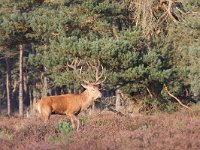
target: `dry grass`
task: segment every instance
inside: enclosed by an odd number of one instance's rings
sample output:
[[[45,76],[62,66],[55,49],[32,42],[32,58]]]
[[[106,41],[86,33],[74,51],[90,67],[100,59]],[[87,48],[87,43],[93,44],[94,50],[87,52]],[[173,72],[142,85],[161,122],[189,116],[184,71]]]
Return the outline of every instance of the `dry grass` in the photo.
[[[102,150],[107,149],[116,150],[143,149],[153,150],[158,149],[167,150],[171,149],[176,150],[195,150],[200,149],[200,145],[199,141],[200,137],[200,110],[195,108],[195,111],[183,111],[171,114],[159,114],[148,116],[141,115],[132,117],[122,116],[116,114],[112,112],[102,112],[96,115],[92,115],[86,118],[82,118],[83,122],[80,131],[73,131],[67,139],[69,141],[56,144],[57,142],[49,141],[49,137],[59,137],[59,133],[54,126],[65,116],[52,116],[48,124],[46,125],[40,120],[36,118],[23,119],[12,117],[10,118],[1,116],[0,129],[5,136],[7,134],[13,138],[4,139],[0,138],[0,145],[2,150],[13,149],[50,149],[69,149],[82,150],[86,149],[91,150],[95,149]]]

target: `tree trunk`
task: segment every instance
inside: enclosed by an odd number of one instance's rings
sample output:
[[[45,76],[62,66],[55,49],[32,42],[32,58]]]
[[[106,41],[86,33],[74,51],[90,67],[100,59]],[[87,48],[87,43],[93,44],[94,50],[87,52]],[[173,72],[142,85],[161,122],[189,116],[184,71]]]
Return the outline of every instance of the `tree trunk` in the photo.
[[[11,77],[9,76],[11,76],[10,72],[9,59],[10,58],[7,58],[5,59],[6,63],[6,86],[7,100],[7,114],[10,115],[11,115],[11,88],[10,83]]]
[[[73,94],[74,94],[74,83],[69,83],[68,89],[68,93]]]
[[[2,99],[0,97],[0,113],[1,115],[2,105],[1,107]]]
[[[33,105],[37,102],[38,98],[39,98],[38,95],[36,84],[35,85],[34,83],[33,87],[32,91],[33,89],[32,93]]]
[[[28,84],[29,80],[28,82],[29,79],[28,74],[24,72],[23,76],[24,90],[24,103],[27,107],[28,106],[30,105],[30,101],[29,94],[30,96],[29,89],[29,85]]]
[[[43,85],[44,83],[43,88],[43,92],[42,97],[44,97],[48,96],[48,78],[46,74],[47,70],[44,64],[44,73],[42,73],[43,79]],[[46,38],[43,40],[45,41],[44,46],[46,48],[44,48],[46,52],[48,49],[48,39]]]
[[[117,108],[114,108],[118,111],[120,109],[121,103],[121,99],[120,90],[118,86],[116,90],[115,89],[116,100],[116,104],[115,102],[116,106],[115,107]]]
[[[44,72],[42,74],[42,78],[43,82],[42,80],[43,84],[43,90],[42,97],[45,97],[49,95],[50,94],[49,91],[48,78],[47,73],[46,75],[47,70],[45,66],[44,67]]]
[[[29,86],[28,91],[29,89],[29,103],[30,105],[29,106],[31,111],[33,108],[33,91],[32,86]]]
[[[67,93],[67,85],[63,85],[62,88],[62,92],[60,93],[65,94]]]
[[[48,80],[46,75],[44,75],[43,82],[44,83],[43,88],[43,93],[42,97],[44,97],[48,96]]]
[[[24,112],[23,111],[23,97],[24,99],[23,94],[23,85],[24,87],[23,82],[23,45],[21,44],[19,45],[20,51],[20,59],[19,72],[20,70],[19,75],[20,80],[19,85],[19,116],[21,116],[22,117]]]

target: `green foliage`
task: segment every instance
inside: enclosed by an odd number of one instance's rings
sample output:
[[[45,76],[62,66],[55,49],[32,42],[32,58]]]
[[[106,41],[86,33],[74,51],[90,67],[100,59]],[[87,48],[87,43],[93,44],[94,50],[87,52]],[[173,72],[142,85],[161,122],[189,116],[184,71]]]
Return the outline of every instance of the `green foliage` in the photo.
[[[154,113],[159,111],[159,107],[158,109],[159,104],[159,100],[158,99],[148,98],[150,97],[145,97],[143,106],[141,107],[139,111],[141,112],[139,113],[150,115]]]
[[[161,112],[165,112],[169,113],[176,112],[178,109],[177,104],[171,101],[164,100],[163,103],[161,100],[159,107],[159,108]]]
[[[196,103],[198,104],[192,106],[192,110],[197,111],[195,112],[199,112],[200,110],[200,102]]]
[[[194,11],[199,11],[200,5],[200,1],[198,0],[183,0],[183,4],[185,9],[187,10],[185,11],[191,11],[189,12]]]
[[[171,88],[170,91],[173,93],[180,94],[180,90],[182,86],[182,80],[178,77],[179,72],[179,68],[176,67],[173,63],[173,58],[175,54],[175,52],[172,47],[171,44],[161,40],[160,38],[155,38],[152,43],[151,47],[148,52],[144,55],[144,64],[146,71],[146,78],[143,83],[144,84],[151,90],[154,90],[151,92],[157,92],[154,94],[161,94],[162,89],[164,84],[165,84]]]
[[[184,16],[185,18],[184,22],[181,22],[177,27],[171,26],[169,34],[169,40],[173,41],[174,45],[174,49],[176,49],[176,52],[174,56],[174,61],[179,69],[180,74],[178,76],[184,80],[184,84],[190,84],[191,86],[192,93],[196,93],[198,95],[200,92],[200,84],[199,79],[200,75],[199,68],[198,64],[200,63],[199,59],[200,53],[200,20],[197,14],[199,13],[198,11],[200,7],[200,4],[198,0],[194,0],[190,1],[189,0],[185,0],[183,4],[184,4],[186,10],[189,11],[187,15]]]
[[[80,119],[81,125],[83,126],[87,123],[88,119],[88,117],[86,116],[81,116]]]
[[[1,13],[0,29],[2,35],[3,33],[3,35],[0,40],[1,45],[4,46],[11,46],[13,43],[14,45],[16,44],[25,42],[26,38],[25,35],[28,31],[29,30],[29,26],[26,24],[26,20],[27,14],[22,11],[22,7],[24,10],[27,7],[25,3],[10,3],[12,4],[7,3],[2,6],[1,7],[0,15]],[[19,5],[20,4],[22,5]]]
[[[59,123],[55,125],[56,130],[60,133],[63,134],[67,135],[71,133],[74,129],[72,128],[71,124],[63,120],[61,120],[58,122]]]
[[[144,101],[144,105],[143,106],[140,110],[140,113],[150,115],[155,113],[160,112],[172,113],[178,111],[178,109],[177,104],[173,102],[166,98],[164,99],[165,98],[161,99],[157,99],[153,98],[155,99],[148,97],[146,97]]]
[[[139,79],[143,74],[143,69],[142,71],[143,65],[141,59],[141,55],[140,55],[142,50],[140,49],[142,44],[144,40],[140,31],[141,30],[136,30],[130,31],[132,30],[129,30],[125,31],[119,32],[118,37],[117,39],[109,39],[105,38],[100,40],[99,48],[101,49],[100,52],[100,59],[105,66],[107,67],[108,73],[108,79],[109,83],[112,83],[112,85],[122,85],[129,81],[131,82],[131,81]]]
[[[77,0],[73,1],[69,0],[61,0],[48,3],[43,2],[39,3],[32,1],[14,1],[11,4],[9,0],[3,0],[0,4],[0,57],[11,57],[14,61],[18,61],[15,57],[17,47],[20,42],[26,45],[25,56],[26,71],[29,78],[30,86],[40,79],[42,73],[48,77],[52,89],[57,86],[61,87],[75,81],[79,82],[76,78],[75,73],[67,68],[67,64],[76,58],[80,59],[84,65],[87,60],[96,63],[100,61],[104,68],[103,72],[107,77],[105,85],[111,89],[114,89],[119,86],[124,92],[133,95],[144,93],[148,88],[155,98],[154,100],[146,99],[149,108],[154,103],[165,111],[176,109],[170,103],[166,103],[161,99],[168,99],[167,95],[162,91],[163,85],[166,84],[171,92],[178,96],[183,96],[183,86],[189,84],[193,93],[200,93],[200,83],[199,79],[200,75],[199,66],[200,47],[199,43],[200,31],[200,21],[198,16],[200,4],[198,0],[185,0],[181,2],[177,2],[173,5],[172,14],[178,17],[177,24],[173,23],[172,19],[164,14],[162,10],[150,10],[153,8],[157,8],[158,0],[152,0],[145,4],[140,6],[143,2],[131,4],[127,1],[118,0],[114,2],[109,0],[94,1],[90,0],[85,1]],[[94,80],[94,69],[87,70],[83,65],[83,76],[89,80]],[[17,68],[16,63],[12,63],[11,68]],[[3,60],[0,59],[2,65]]]
[[[60,120],[55,126],[56,132],[57,130],[57,135],[49,137],[49,142],[56,144],[60,143],[65,144],[67,144],[69,141],[69,137],[70,135],[74,130],[71,125],[71,124],[63,120]]]
[[[37,65],[38,68],[40,64],[45,67],[52,80],[54,85],[58,85],[61,86],[69,82],[74,81],[74,76],[73,78],[72,72],[65,70],[64,66],[71,60],[77,57],[83,60],[90,60],[88,61],[100,60],[105,67],[109,68],[108,73],[112,70],[116,70],[115,72],[111,72],[108,78],[113,85],[122,84],[131,78],[131,74],[134,74],[135,69],[141,72],[142,66],[137,62],[139,57],[140,52],[137,48],[142,49],[144,38],[140,30],[136,29],[126,30],[116,33],[118,37],[117,39],[111,39],[110,36],[112,36],[110,30],[108,33],[107,31],[112,29],[112,23],[108,21],[110,16],[109,17],[104,15],[105,11],[96,11],[101,9],[104,9],[102,5],[109,3],[110,7],[107,4],[108,12],[115,16],[119,14],[122,6],[117,4],[113,7],[120,7],[117,12],[112,12],[108,11],[109,8],[110,10],[113,6],[107,1],[105,1],[100,4],[93,3],[93,7],[90,13],[88,11],[92,8],[86,3],[80,3],[79,6],[85,11],[82,16],[75,15],[77,12],[76,8],[73,6],[69,8],[67,7],[57,7],[55,10],[52,6],[49,11],[43,10],[45,8],[39,8],[33,13],[36,17],[30,16],[30,26],[34,25],[32,29],[36,31],[31,35],[37,38],[38,35],[34,33],[40,34],[39,37],[43,36],[49,39],[50,42],[48,48],[45,49],[43,45],[38,45],[37,51],[40,53],[35,56],[35,59],[31,57],[30,61],[31,65]],[[87,26],[86,28],[91,24],[84,24],[80,20],[86,19],[91,17],[93,18],[95,14],[103,15],[106,22],[103,22],[104,29],[97,24],[96,31],[93,30],[89,31],[83,29],[81,32],[79,31],[81,26]],[[52,10],[54,15],[52,17],[48,17],[47,18],[48,14],[37,16],[41,13],[51,13]],[[59,23],[63,30],[61,31],[57,31],[59,24],[57,27],[56,23]],[[51,39],[51,32],[59,34],[55,37]],[[119,78],[124,79],[123,83],[117,83]],[[101,32],[107,33],[103,36],[99,36],[99,34],[105,34]],[[59,13],[64,10],[68,12],[64,13]],[[134,65],[136,68],[134,69],[130,68]],[[125,79],[128,73],[129,78]],[[84,15],[88,16],[85,19]],[[46,25],[44,29],[44,22]],[[76,19],[77,16],[80,19]],[[121,67],[124,70],[120,70]],[[96,20],[95,19],[94,24],[95,24]],[[54,21],[58,19],[58,21]],[[38,24],[36,27],[36,23]]]
[[[0,130],[0,139],[8,140],[12,140],[12,134],[8,132],[1,129]]]

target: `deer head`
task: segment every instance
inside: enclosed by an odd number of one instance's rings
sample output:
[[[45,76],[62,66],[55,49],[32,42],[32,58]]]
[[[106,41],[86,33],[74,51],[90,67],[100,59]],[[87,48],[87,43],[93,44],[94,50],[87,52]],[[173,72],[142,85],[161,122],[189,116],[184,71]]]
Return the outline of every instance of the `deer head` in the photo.
[[[84,83],[85,84],[81,84],[86,90],[92,99],[94,100],[101,97],[102,95],[100,91],[99,90],[98,86],[106,80],[106,75],[102,81],[103,73],[103,67],[100,63],[99,60],[97,64],[91,62],[87,62],[83,65],[80,65],[81,63],[82,62],[77,60],[79,59],[76,59],[72,61],[71,64],[67,64],[68,67],[74,70],[76,76],[80,81]],[[92,82],[84,78],[82,72],[84,66],[87,70],[93,70],[94,75],[93,73],[92,75],[90,74],[89,76],[91,77],[93,75],[93,78],[96,80]]]

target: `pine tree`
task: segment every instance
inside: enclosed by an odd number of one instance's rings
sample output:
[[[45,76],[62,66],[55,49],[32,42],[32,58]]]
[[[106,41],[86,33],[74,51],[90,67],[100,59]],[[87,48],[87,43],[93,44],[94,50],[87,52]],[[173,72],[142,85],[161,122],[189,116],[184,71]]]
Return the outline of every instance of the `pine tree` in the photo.
[[[22,62],[23,56],[22,49],[19,48],[20,45],[25,44],[28,40],[25,35],[28,32],[29,28],[26,24],[26,11],[30,8],[29,3],[28,1],[19,2],[11,3],[8,1],[3,1],[1,6],[1,34],[5,34],[1,38],[1,45],[6,50],[4,54],[10,54],[9,58],[13,56],[20,51],[20,75],[20,80],[19,85],[20,83],[19,90],[19,110],[20,116],[23,116],[23,91],[24,93],[23,86],[23,69]],[[8,100],[8,105],[10,105],[10,100]],[[10,95],[10,92],[6,92]],[[8,64],[7,67],[8,69]]]
[[[105,1],[97,2],[90,1],[77,3],[76,2],[63,5],[57,5],[53,4],[36,9],[30,17],[30,25],[34,31],[31,36],[35,38],[42,38],[38,40],[44,41],[45,37],[49,41],[47,50],[44,49],[44,45],[38,45],[36,56],[30,57],[30,62],[34,62],[36,67],[41,65],[46,68],[46,72],[50,75],[54,85],[62,86],[69,82],[74,80],[71,73],[65,70],[64,68],[69,61],[77,58],[88,61],[100,60],[103,65],[106,68],[108,77],[108,83],[111,87],[115,87],[119,85],[125,89],[130,93],[140,91],[144,86],[144,82],[148,86],[152,79],[149,78],[150,81],[146,81],[145,76],[154,76],[150,74],[156,74],[157,69],[153,72],[147,68],[146,63],[143,59],[147,55],[152,55],[153,52],[156,55],[160,53],[147,47],[144,35],[140,29],[131,24],[129,16],[127,18],[126,5],[121,1],[113,3],[106,0]],[[156,76],[160,73],[161,75],[153,79],[163,83],[165,82],[161,81],[165,77],[160,78],[162,74],[166,74],[166,69],[170,69],[167,65],[165,70],[160,69]],[[165,51],[163,55],[168,55],[169,51]],[[83,15],[77,15],[81,13]]]
[[[77,58],[84,63],[88,61],[95,63],[100,62],[104,68],[104,72],[107,77],[106,83],[104,85],[107,89],[118,90],[133,95],[140,95],[149,98],[148,93],[151,97],[163,100],[162,88],[165,83],[176,96],[183,96],[183,87],[187,84],[191,85],[192,93],[199,93],[199,85],[198,81],[199,77],[198,65],[199,61],[199,19],[196,17],[199,10],[199,4],[198,0],[186,1],[181,2],[175,1],[156,1],[158,0],[145,1],[135,0],[130,3],[130,1],[112,1],[108,0],[96,1],[89,0],[85,1],[70,1],[66,0],[54,1],[16,1],[12,3],[8,0],[3,0],[0,4],[0,34],[1,58],[9,58],[11,72],[13,72],[19,59],[19,46],[23,46],[24,55],[28,56],[28,63],[25,57],[23,57],[24,65],[23,70],[29,78],[30,83],[27,88],[33,89],[34,99],[47,95],[50,90],[63,87],[72,83],[77,82],[74,73],[67,68],[67,64]],[[93,81],[92,75],[95,71],[83,69],[83,76]],[[6,62],[3,62],[1,67],[6,68]],[[79,84],[75,84],[75,88],[79,88]],[[16,80],[16,77],[11,76],[11,78]],[[25,98],[21,94],[20,99]],[[143,5],[145,9],[140,9]],[[170,11],[167,9],[170,5]],[[22,78],[22,71],[20,75]]]
[[[184,14],[184,21],[179,24],[176,26],[172,26],[170,29],[170,34],[169,38],[173,41],[176,52],[175,61],[178,68],[179,66],[180,75],[183,80],[185,85],[191,85],[191,91],[195,96],[199,95],[200,91],[200,84],[199,80],[200,74],[198,65],[200,62],[199,63],[200,49],[200,37],[199,39],[200,32],[199,27],[200,29],[200,21],[199,17],[197,17],[199,13],[199,9],[200,3],[198,0],[194,0],[190,1],[185,0],[183,4],[184,8],[187,13]]]

